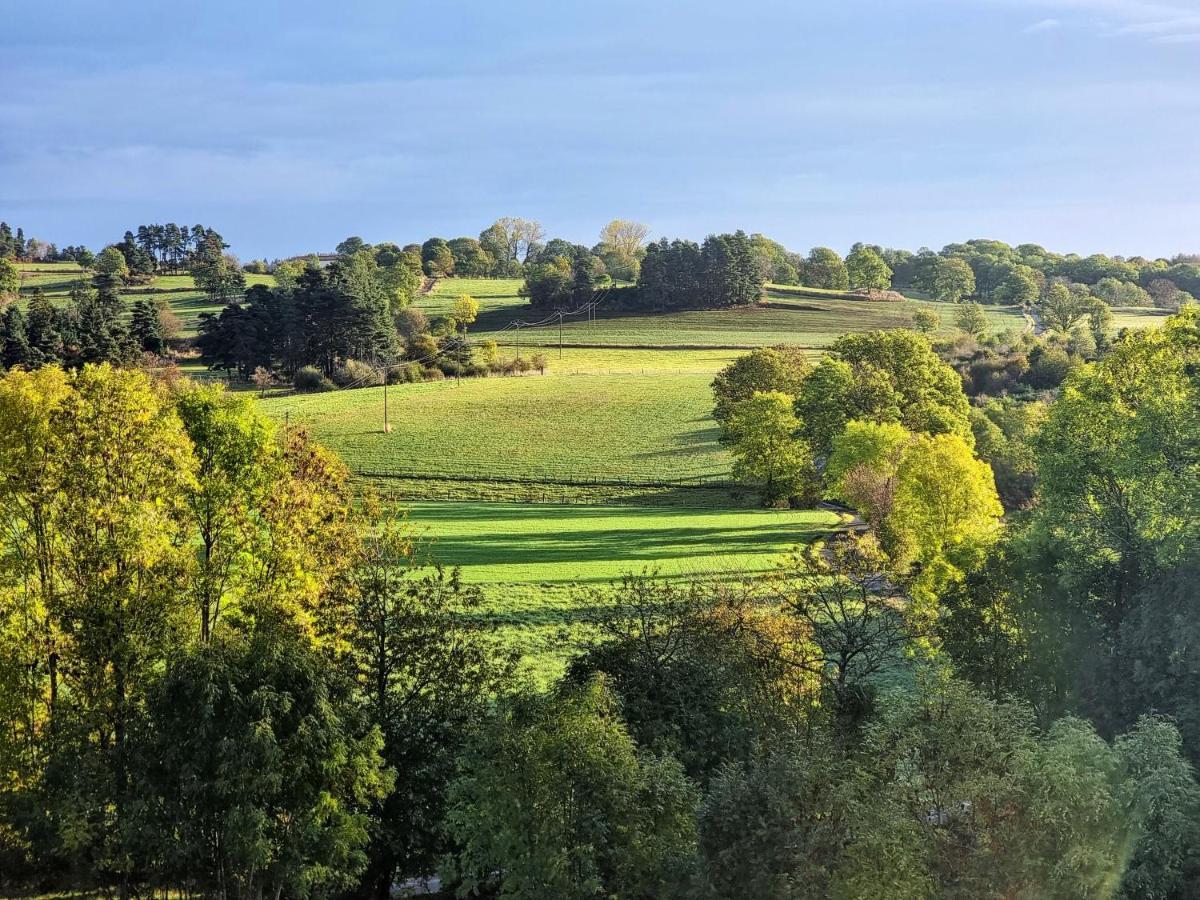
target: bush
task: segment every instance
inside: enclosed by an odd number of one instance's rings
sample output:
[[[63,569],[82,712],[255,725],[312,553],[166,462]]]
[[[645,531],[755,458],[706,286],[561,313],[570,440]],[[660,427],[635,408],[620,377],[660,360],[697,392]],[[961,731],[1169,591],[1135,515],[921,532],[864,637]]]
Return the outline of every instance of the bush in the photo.
[[[430,381],[437,381],[444,380],[445,376],[442,370],[436,367],[431,367],[423,371],[423,380]]]
[[[296,373],[293,382],[294,389],[300,393],[322,392],[336,389],[335,384],[331,381],[318,369],[312,366],[305,366]]]
[[[333,380],[336,385],[343,388],[352,387],[378,386],[383,384],[384,372],[369,364],[358,360],[348,359],[336,368],[333,375]]]
[[[448,377],[461,377],[465,371],[465,367],[456,360],[444,358],[438,362],[438,366],[444,375]]]

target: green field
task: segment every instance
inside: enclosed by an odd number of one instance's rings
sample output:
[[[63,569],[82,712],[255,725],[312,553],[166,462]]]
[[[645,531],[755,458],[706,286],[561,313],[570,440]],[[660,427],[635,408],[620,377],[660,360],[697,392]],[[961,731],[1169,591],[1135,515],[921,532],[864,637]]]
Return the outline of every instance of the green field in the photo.
[[[954,305],[914,299],[893,303],[838,299],[822,296],[836,292],[808,291],[812,296],[797,296],[793,290],[769,290],[761,305],[749,308],[652,314],[622,314],[605,311],[602,292],[595,322],[582,315],[563,321],[562,340],[566,347],[596,347],[704,349],[743,349],[776,344],[791,344],[817,349],[828,347],[842,332],[909,326],[916,309],[929,308],[941,315],[944,335],[954,333]],[[505,347],[515,347],[518,333],[509,325],[518,320],[533,322],[546,317],[531,310],[518,293],[521,281],[513,279],[452,279],[440,279],[430,293],[419,298],[415,305],[431,314],[445,313],[457,295],[469,294],[480,302],[480,317],[470,331],[478,339],[495,339]],[[519,338],[523,347],[558,347],[559,331],[557,324],[520,330]],[[1025,328],[1024,320],[1016,307],[985,307],[995,332]]]
[[[691,578],[729,572],[762,573],[770,570],[788,549],[822,534],[839,522],[837,514],[822,511],[686,509],[512,504],[508,503],[415,503],[406,505],[412,526],[426,539],[431,555],[442,564],[462,567],[464,580],[475,583],[574,585],[608,583],[626,574],[652,570],[663,576]]]
[[[375,473],[393,472],[459,476],[622,480],[640,482],[728,476],[730,462],[712,418],[709,374],[661,375],[537,376],[479,378],[394,386],[388,389],[391,434],[382,432],[383,388],[272,398],[261,401],[268,414],[308,428],[317,440],[339,453],[355,471]]]
[[[412,529],[422,538],[423,553],[445,566],[461,566],[464,581],[479,586],[485,599],[474,618],[523,655],[522,667],[529,676],[544,683],[558,675],[570,654],[588,634],[597,590],[628,574],[649,574],[678,579],[742,573],[753,575],[768,572],[793,547],[817,539],[839,524],[838,515],[821,511],[662,509],[598,506],[570,506],[497,503],[424,503],[406,505]]]

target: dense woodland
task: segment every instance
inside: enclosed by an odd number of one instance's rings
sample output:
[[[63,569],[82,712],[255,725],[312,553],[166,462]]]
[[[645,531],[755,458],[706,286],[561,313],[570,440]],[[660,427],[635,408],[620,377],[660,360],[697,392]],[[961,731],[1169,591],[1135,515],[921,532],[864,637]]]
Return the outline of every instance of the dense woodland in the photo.
[[[6,374],[0,378],[0,894],[87,890],[125,897],[171,892],[224,898],[386,896],[394,883],[438,874],[448,895],[526,898],[1188,898],[1200,895],[1200,659],[1200,317],[1196,260],[1084,259],[981,241],[915,254],[858,246],[844,260],[829,249],[798,257],[754,234],[648,244],[633,223],[613,223],[595,249],[546,240],[537,223],[502,219],[478,238],[372,245],[351,237],[325,268],[304,259],[266,264],[277,284],[245,289],[243,269],[216,232],[145,226],[98,254],[65,308],[29,292],[0,318]],[[740,479],[772,507],[834,501],[857,514],[856,524],[792,554],[764,579],[731,574],[680,583],[637,575],[579,598],[591,628],[554,684],[531,684],[473,612],[482,599],[376,497],[351,485],[345,466],[299,430],[268,421],[248,395],[197,385],[156,361],[168,352],[159,308],[126,311],[121,286],[185,267],[223,307],[195,340],[207,364],[252,378],[257,371],[357,386],[410,366],[481,365],[465,331],[479,310],[470,301],[434,323],[411,307],[427,278],[525,276],[531,301],[554,310],[618,283],[658,309],[753,304],[766,281],[834,291],[912,289],[955,301],[957,336],[941,340],[927,310],[904,329],[844,334],[819,361],[788,345],[747,352],[715,377],[712,408]],[[1025,304],[1047,332],[986,337],[975,301]],[[1155,332],[1116,332],[1109,308],[1149,304],[1181,309]],[[533,299],[551,269],[556,293]]]

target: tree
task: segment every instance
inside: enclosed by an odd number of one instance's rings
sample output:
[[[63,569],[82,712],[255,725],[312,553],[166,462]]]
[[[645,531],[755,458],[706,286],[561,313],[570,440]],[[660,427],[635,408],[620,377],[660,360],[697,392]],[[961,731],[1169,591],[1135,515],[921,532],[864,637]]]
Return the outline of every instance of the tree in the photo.
[[[335,248],[335,253],[341,256],[352,256],[363,250],[372,250],[371,246],[358,236],[351,236],[339,243]]]
[[[601,230],[600,241],[616,249],[629,258],[637,258],[642,249],[649,231],[645,225],[627,220],[614,219]]]
[[[939,257],[934,264],[930,284],[930,293],[936,300],[956,303],[975,292],[976,288],[975,276],[970,266],[958,257]]]
[[[889,563],[873,536],[839,538],[828,546],[819,542],[789,555],[771,578],[773,597],[800,626],[799,631],[810,639],[795,642],[785,650],[785,659],[819,682],[843,737],[865,717],[873,678],[896,667],[916,634],[896,608],[895,591],[882,576]]]
[[[1001,281],[992,291],[992,298],[997,303],[1026,306],[1035,302],[1040,294],[1041,286],[1037,277],[1040,273],[1025,265],[1016,265],[1008,268]]]
[[[898,423],[911,431],[929,434],[956,433],[970,441],[969,404],[963,390],[961,377],[935,354],[927,338],[909,331],[897,330],[845,334],[830,347],[835,358],[825,358],[805,381],[796,403],[796,412],[802,423],[803,435],[817,456],[828,454],[835,436],[853,419]]]
[[[33,291],[27,310],[27,332],[30,345],[35,357],[33,365],[58,363],[62,361],[64,353],[64,343],[62,335],[62,316],[39,287]]]
[[[892,512],[897,474],[903,455],[915,438],[900,424],[852,420],[832,442],[832,451],[827,461],[824,473],[828,491],[860,512],[873,525],[882,527]]]
[[[705,579],[676,584],[643,575],[626,577],[612,590],[593,590],[588,597],[595,608],[595,636],[570,666],[566,678],[570,684],[583,685],[602,672],[618,699],[631,735],[644,750],[678,758],[688,776],[704,786],[730,760],[750,760],[761,745],[785,738],[797,725],[794,709],[812,704],[817,692],[816,680],[787,662],[806,637],[763,598],[756,585]]]
[[[845,263],[850,287],[856,289],[885,290],[891,287],[892,270],[875,250],[864,246],[857,246],[846,259]]]
[[[963,303],[956,312],[956,324],[958,328],[975,338],[979,338],[987,332],[989,325],[987,316],[982,306],[977,303]]]
[[[54,495],[14,511],[23,519],[36,508],[44,521],[24,524],[44,531],[44,554],[37,590],[48,611],[48,633],[63,636],[47,649],[57,655],[49,689],[54,737],[44,774],[43,801],[55,816],[47,825],[59,832],[53,850],[103,876],[126,884],[130,873],[123,841],[128,817],[139,795],[128,743],[138,724],[152,680],[174,650],[185,643],[185,596],[177,590],[189,559],[183,527],[184,496],[195,473],[189,445],[175,415],[144,374],[101,366],[85,366],[67,385],[47,376],[24,384],[49,391],[57,410],[55,428],[41,460],[42,473],[24,496],[28,502],[50,487]]]
[[[0,363],[4,368],[29,367],[35,364],[35,355],[30,346],[25,315],[17,305],[10,305],[0,315]]]
[[[193,254],[191,262],[191,272],[196,284],[208,297],[212,302],[229,302],[241,296],[246,286],[245,275],[236,264],[236,259],[224,255],[225,243],[216,232],[208,231],[205,235]]]
[[[133,303],[130,327],[130,337],[141,350],[159,355],[165,353],[166,345],[163,335],[163,328],[157,308],[151,300],[141,299]]]
[[[19,290],[21,282],[20,272],[16,265],[8,259],[0,257],[0,301],[7,301],[15,297]]]
[[[750,399],[757,392],[777,391],[795,397],[799,393],[804,380],[812,370],[804,351],[797,347],[780,346],[759,349],[739,357],[719,372],[712,384],[715,401],[713,416],[725,428],[737,403]]]
[[[1084,291],[1072,290],[1069,286],[1060,282],[1049,285],[1045,295],[1038,305],[1038,312],[1047,327],[1062,334],[1070,334],[1076,326],[1089,316],[1099,302]]]
[[[425,275],[434,278],[448,277],[454,273],[454,258],[447,242],[441,238],[430,238],[422,244],[421,253]]]
[[[501,895],[519,900],[591,900],[599,895],[649,899],[675,896],[686,883],[695,847],[695,792],[674,760],[640,753],[619,717],[617,703],[601,678],[579,688],[562,690],[546,698],[525,695],[505,704],[495,722],[475,735],[463,756],[461,775],[451,788],[447,828],[460,848],[450,860],[449,874],[461,881],[464,893],[497,887]]]
[[[850,285],[846,264],[833,249],[822,247],[812,248],[801,272],[801,279],[803,284],[810,287],[833,290],[847,290]]]
[[[202,886],[206,892],[240,898],[299,896],[337,892],[353,887],[366,862],[369,806],[386,795],[391,785],[383,764],[379,731],[364,729],[348,686],[292,622],[271,616],[240,624],[174,662],[150,699],[144,736],[134,751],[144,800],[143,841],[154,849],[166,881]]]
[[[467,326],[475,322],[478,316],[479,304],[473,297],[464,294],[458,297],[451,308],[450,316],[461,326],[463,332],[467,331]]]
[[[344,600],[329,608],[322,627],[348,649],[341,661],[364,699],[367,719],[382,735],[382,758],[396,778],[393,792],[373,803],[371,837],[359,894],[387,898],[396,879],[428,875],[448,848],[442,827],[448,785],[455,773],[455,761],[472,732],[486,724],[492,698],[507,689],[515,660],[469,619],[483,601],[479,589],[461,583],[458,571],[422,571],[411,533],[395,520],[367,524],[349,578],[350,589]]]
[[[129,271],[125,256],[115,247],[109,246],[102,251],[97,258],[93,268],[97,276],[108,279],[113,282],[122,281],[128,277]]]
[[[447,243],[453,259],[453,270],[455,275],[459,277],[484,277],[491,273],[495,266],[495,259],[482,246],[476,239],[467,237],[454,238]]]
[[[804,441],[797,436],[800,424],[793,411],[794,398],[779,391],[755,392],[750,398],[733,406],[728,422],[728,431],[733,437],[731,449],[735,459],[733,471],[736,478],[760,482],[765,504],[771,505],[810,494],[814,477],[811,453]]]
[[[979,565],[988,546],[997,537],[1003,509],[998,498],[991,466],[975,457],[969,444],[955,433],[919,437],[905,450],[896,471],[892,508],[882,532],[885,550],[902,571],[915,563],[920,565],[920,582],[914,589],[914,602],[923,601],[947,583],[961,579],[966,572]]]
[[[928,336],[937,332],[941,326],[941,318],[935,311],[925,308],[920,308],[913,314],[912,323],[915,330],[924,335]]]

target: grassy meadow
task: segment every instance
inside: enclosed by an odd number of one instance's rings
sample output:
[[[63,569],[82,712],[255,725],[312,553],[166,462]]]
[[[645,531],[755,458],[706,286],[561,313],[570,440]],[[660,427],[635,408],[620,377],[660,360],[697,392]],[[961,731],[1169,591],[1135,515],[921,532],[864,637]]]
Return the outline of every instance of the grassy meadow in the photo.
[[[464,581],[482,587],[484,602],[474,615],[505,644],[519,648],[524,654],[523,668],[536,680],[547,681],[558,674],[574,646],[588,634],[599,592],[627,573],[645,573],[679,579],[734,573],[757,575],[770,571],[789,549],[817,538],[840,523],[837,514],[821,511],[696,509],[463,502],[405,504],[408,519],[428,558],[444,565],[461,567]]]
[[[617,481],[665,481],[706,476],[727,476],[731,460],[718,440],[718,430],[712,418],[709,374],[657,374],[647,375],[537,375],[449,380],[388,387],[391,433],[383,433],[383,388],[268,398],[262,404],[268,413],[309,429],[317,440],[339,453],[354,470],[365,473],[414,472],[432,475],[549,477],[582,480],[592,477]]]

